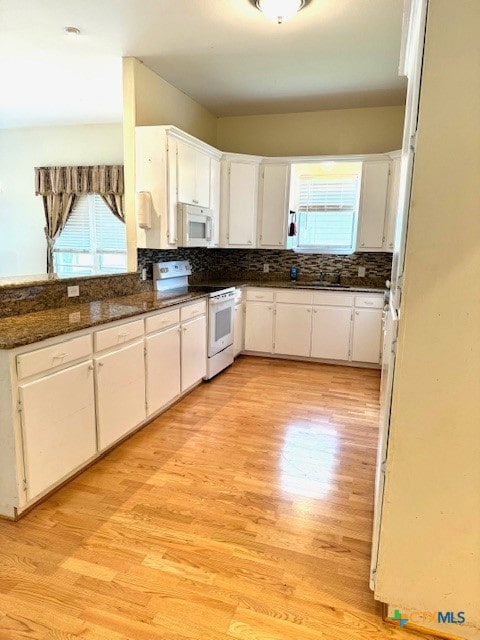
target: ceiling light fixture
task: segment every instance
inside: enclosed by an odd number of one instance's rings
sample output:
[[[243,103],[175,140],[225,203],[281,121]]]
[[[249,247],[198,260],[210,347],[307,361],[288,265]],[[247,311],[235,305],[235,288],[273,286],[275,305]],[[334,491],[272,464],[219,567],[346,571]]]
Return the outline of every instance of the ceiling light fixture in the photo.
[[[308,0],[255,0],[256,7],[268,18],[280,24],[290,19],[307,4]]]
[[[67,35],[76,36],[80,35],[80,29],[77,28],[72,26],[68,26],[64,28],[64,30]]]

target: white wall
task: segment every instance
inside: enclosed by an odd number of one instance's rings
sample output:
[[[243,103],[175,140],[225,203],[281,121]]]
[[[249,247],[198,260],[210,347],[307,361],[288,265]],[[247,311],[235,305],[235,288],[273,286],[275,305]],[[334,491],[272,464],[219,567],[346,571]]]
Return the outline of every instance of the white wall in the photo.
[[[68,165],[123,164],[123,143],[122,124],[92,124],[92,125],[11,129],[0,129],[0,276],[33,275],[46,273],[46,244],[43,230],[45,222],[41,197],[34,194],[34,166]]]

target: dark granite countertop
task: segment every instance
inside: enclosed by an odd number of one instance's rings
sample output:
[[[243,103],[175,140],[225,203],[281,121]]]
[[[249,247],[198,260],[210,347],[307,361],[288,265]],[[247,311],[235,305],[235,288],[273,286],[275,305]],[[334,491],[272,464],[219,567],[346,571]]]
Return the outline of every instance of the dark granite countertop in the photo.
[[[145,292],[75,305],[62,306],[40,311],[0,318],[0,349],[9,349],[35,343],[50,338],[118,320],[162,309],[174,305],[205,297],[204,293],[172,294],[168,296],[152,290]],[[386,288],[362,286],[354,284],[339,287],[315,284],[307,281],[273,280],[272,281],[231,279],[226,280],[208,279],[208,285],[242,286],[354,292],[377,293],[386,293]]]
[[[363,286],[356,284],[347,285],[347,284],[340,285],[328,284],[322,285],[307,281],[293,281],[287,280],[259,281],[227,279],[229,280],[209,280],[208,284],[214,286],[233,286],[240,287],[245,286],[267,288],[281,288],[330,291],[356,292],[365,293],[375,293],[384,294],[389,290],[385,287],[373,286]],[[195,284],[202,284],[200,281]]]
[[[169,296],[159,295],[155,290],[141,293],[76,305],[49,309],[0,319],[0,349],[9,349],[35,343],[50,338],[118,320],[166,308],[173,305],[188,302],[205,297],[205,293],[190,293],[180,295],[173,293]]]

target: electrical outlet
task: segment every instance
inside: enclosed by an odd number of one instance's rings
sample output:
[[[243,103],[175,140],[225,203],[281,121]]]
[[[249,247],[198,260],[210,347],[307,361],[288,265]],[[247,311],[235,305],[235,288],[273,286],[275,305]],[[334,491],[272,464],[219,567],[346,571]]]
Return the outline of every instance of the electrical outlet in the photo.
[[[268,273],[269,271],[269,263],[264,263],[263,266],[263,271],[264,273]]]
[[[358,277],[365,277],[366,273],[366,268],[361,266],[359,266],[358,269]]]
[[[70,297],[78,297],[79,295],[79,286],[77,285],[75,286],[68,286],[67,289],[67,296]]]

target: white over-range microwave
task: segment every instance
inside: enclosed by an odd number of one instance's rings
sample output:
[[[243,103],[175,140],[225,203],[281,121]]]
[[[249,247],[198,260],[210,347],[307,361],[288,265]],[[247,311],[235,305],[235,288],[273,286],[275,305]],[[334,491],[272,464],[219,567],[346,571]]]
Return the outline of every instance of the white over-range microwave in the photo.
[[[211,209],[183,203],[178,203],[178,232],[180,241],[178,246],[187,247],[206,247],[211,246],[213,242],[214,224],[213,213]]]

